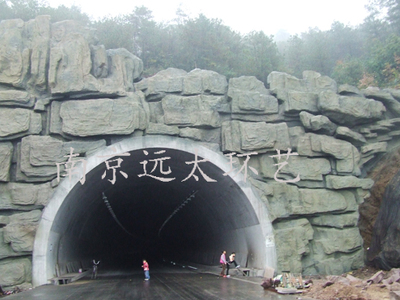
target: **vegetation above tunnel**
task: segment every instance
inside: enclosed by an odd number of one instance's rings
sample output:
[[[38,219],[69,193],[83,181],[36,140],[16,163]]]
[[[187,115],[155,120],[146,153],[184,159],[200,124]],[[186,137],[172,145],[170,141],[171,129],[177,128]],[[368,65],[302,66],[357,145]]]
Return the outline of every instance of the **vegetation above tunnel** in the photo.
[[[370,15],[358,27],[351,27],[338,22],[333,23],[330,30],[324,31],[315,28],[281,41],[260,31],[242,35],[223,24],[221,20],[208,18],[201,14],[193,18],[188,17],[183,11],[177,10],[176,19],[168,23],[158,23],[153,19],[152,12],[145,7],[136,7],[132,12],[116,17],[105,17],[100,20],[92,20],[76,6],[67,7],[63,5],[54,8],[39,0],[0,0],[0,20],[15,18],[20,18],[26,21],[39,15],[50,14],[53,22],[75,19],[83,22],[97,29],[97,34],[100,41],[107,49],[123,47],[142,59],[146,76],[150,76],[161,70],[171,67],[179,68],[189,71],[195,68],[213,70],[230,78],[242,75],[253,75],[266,84],[268,75],[273,71],[281,71],[300,77],[304,70],[313,70],[333,78],[339,83],[346,83],[361,87],[372,85],[383,87],[400,87],[400,24],[399,20],[400,2],[395,0],[370,0],[369,7]],[[382,16],[382,11],[388,12]]]

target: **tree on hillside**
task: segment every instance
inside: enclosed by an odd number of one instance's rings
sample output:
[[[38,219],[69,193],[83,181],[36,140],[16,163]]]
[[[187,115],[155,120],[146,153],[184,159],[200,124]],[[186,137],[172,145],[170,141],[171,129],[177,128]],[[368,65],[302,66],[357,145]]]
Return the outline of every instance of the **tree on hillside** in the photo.
[[[370,12],[370,19],[379,19],[387,22],[390,26],[394,33],[400,35],[400,0],[370,0],[369,4],[367,7]]]
[[[119,16],[117,17],[107,17],[93,23],[94,28],[96,29],[96,33],[100,43],[104,45],[106,49],[124,48],[133,53],[134,53],[134,45],[133,38],[131,32],[133,30],[131,25],[127,22],[123,16]]]
[[[242,41],[242,55],[240,58],[242,63],[241,72],[244,75],[251,75],[255,76],[266,84],[268,75],[273,71],[278,69],[280,62],[280,57],[277,46],[272,37],[267,36],[264,32],[260,31],[258,32],[252,32],[245,36]]]
[[[51,17],[51,21],[53,22],[57,22],[65,20],[75,20],[80,22],[84,24],[90,24],[90,20],[89,16],[85,13],[82,12],[80,7],[73,5],[70,7],[68,7],[64,5],[61,5],[55,8],[47,6],[43,7],[40,12],[40,14],[44,14],[52,16]]]
[[[303,77],[302,76],[302,72],[308,69],[306,65],[305,56],[306,52],[305,51],[305,42],[302,38],[297,35],[289,37],[291,38],[286,42],[286,47],[282,48],[284,49],[283,55],[284,59],[284,70],[289,73],[299,78]]]
[[[361,59],[357,58],[349,58],[337,61],[332,73],[331,77],[339,84],[349,84],[357,87],[360,86],[360,81],[363,77],[365,73],[364,65]]]
[[[210,19],[201,13],[197,18],[187,20],[181,25],[177,27],[179,34],[179,38],[180,54],[178,66],[186,70],[190,70],[194,68],[209,69],[225,74],[233,71],[237,54],[237,48],[240,44],[240,40],[241,36],[233,31],[227,26],[223,25],[221,20],[217,19]]]
[[[34,18],[39,15],[50,15],[52,22],[56,22],[64,20],[78,20],[86,24],[90,23],[89,17],[84,13],[82,13],[79,7],[74,5],[70,7],[67,7],[63,5],[59,6],[56,8],[50,7],[46,1],[38,0],[0,0],[0,20],[10,19],[14,19],[18,18],[27,21]]]
[[[387,87],[400,87],[400,36],[393,34],[388,37],[382,42],[378,41],[374,43],[367,61],[367,69],[369,73],[373,75],[376,81],[380,86]]]
[[[45,2],[37,0],[0,0],[0,5],[1,9],[0,14],[1,19],[10,19],[19,18],[25,21],[35,18],[38,15],[43,14],[43,9],[46,5]]]

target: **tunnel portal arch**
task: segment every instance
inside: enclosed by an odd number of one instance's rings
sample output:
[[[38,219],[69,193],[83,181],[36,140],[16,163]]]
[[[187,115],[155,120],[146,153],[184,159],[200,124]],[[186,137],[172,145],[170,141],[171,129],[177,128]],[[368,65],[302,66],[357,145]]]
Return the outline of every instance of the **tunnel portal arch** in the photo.
[[[44,211],[35,237],[33,255],[33,285],[38,286],[47,283],[55,274],[56,264],[80,260],[103,257],[109,261],[118,256],[136,256],[163,248],[161,255],[181,255],[180,258],[206,264],[218,263],[219,254],[222,249],[238,252],[239,263],[262,269],[268,266],[275,268],[277,261],[272,225],[269,219],[266,206],[252,189],[250,184],[242,174],[229,173],[230,169],[228,158],[197,143],[186,139],[163,136],[142,137],[128,138],[104,148],[87,158],[76,166],[80,173],[72,174],[71,178],[64,178],[56,189]],[[155,165],[153,154],[165,151],[160,157],[171,157],[162,165],[166,172],[170,166],[169,178],[176,179],[168,183],[146,176],[136,176],[150,171]],[[185,162],[194,161],[196,153],[199,160],[204,158],[209,161],[199,164],[204,173],[217,182],[206,182],[197,170],[198,182],[193,177],[185,180],[194,166]],[[112,176],[112,170],[106,170],[104,162],[112,157],[121,157],[124,161],[116,172],[116,181],[113,185],[109,180]],[[111,205],[107,206],[102,194],[103,193]],[[84,174],[86,180],[82,185],[80,181]],[[128,152],[130,156],[117,156]],[[147,159],[148,165],[140,164]],[[123,171],[128,177],[123,176],[119,171]],[[161,168],[162,164],[160,160],[157,168]],[[103,174],[108,178],[100,179]]]

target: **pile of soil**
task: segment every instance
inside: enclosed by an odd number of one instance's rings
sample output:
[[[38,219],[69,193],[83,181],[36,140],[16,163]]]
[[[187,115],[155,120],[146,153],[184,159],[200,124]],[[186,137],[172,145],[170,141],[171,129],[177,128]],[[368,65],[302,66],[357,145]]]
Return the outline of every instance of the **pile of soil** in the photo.
[[[371,278],[375,274],[381,270],[370,267],[364,267],[364,268],[338,276],[335,276],[335,280],[331,280],[333,276],[305,276],[305,280],[311,279],[313,283],[310,288],[304,290],[304,292],[297,298],[308,298],[322,300],[391,300],[390,291],[393,290],[400,290],[400,284],[396,282],[388,286],[381,283],[368,283],[367,280]],[[387,278],[390,274],[390,271],[383,271],[383,279]],[[327,282],[331,283],[334,281],[332,285],[327,286]],[[342,277],[344,281],[340,281]]]

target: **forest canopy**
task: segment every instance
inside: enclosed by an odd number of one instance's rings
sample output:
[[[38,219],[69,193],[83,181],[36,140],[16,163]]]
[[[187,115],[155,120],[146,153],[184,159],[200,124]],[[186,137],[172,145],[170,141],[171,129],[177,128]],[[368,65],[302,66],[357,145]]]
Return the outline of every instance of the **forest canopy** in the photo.
[[[52,22],[70,19],[77,20],[96,29],[99,42],[107,48],[125,48],[143,60],[145,72],[144,76],[151,76],[159,71],[169,67],[180,68],[188,71],[198,68],[215,71],[230,78],[245,75],[255,76],[266,84],[268,74],[273,71],[282,71],[301,78],[303,70],[313,70],[333,78],[340,84],[347,83],[362,88],[369,86],[400,88],[400,0],[370,0],[368,5],[369,15],[363,23],[353,28],[339,22],[334,22],[329,30],[323,31],[317,28],[311,28],[306,32],[291,36],[288,40],[275,41],[274,37],[267,35],[262,31],[254,31],[244,35],[233,30],[218,19],[213,19],[201,14],[195,17],[188,17],[182,10],[178,9],[174,20],[167,23],[160,23],[155,21],[151,10],[143,6],[134,8],[132,12],[114,17],[105,17],[99,20],[93,20],[77,6],[67,7],[63,5],[53,8],[47,2],[39,0],[0,0],[0,20],[19,18],[26,21],[40,15],[50,15]]]

